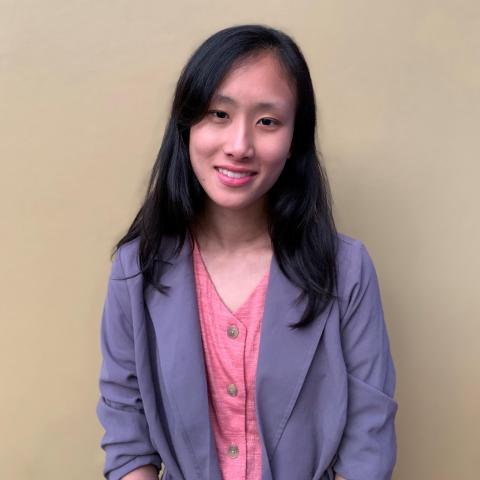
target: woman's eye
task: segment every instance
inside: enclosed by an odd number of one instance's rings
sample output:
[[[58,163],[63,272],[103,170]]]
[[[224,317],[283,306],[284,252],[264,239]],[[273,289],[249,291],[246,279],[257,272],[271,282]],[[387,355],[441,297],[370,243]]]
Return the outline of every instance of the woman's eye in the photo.
[[[264,126],[273,126],[278,124],[279,123],[275,120],[271,118],[263,118],[258,121]]]
[[[221,120],[228,118],[228,114],[226,112],[222,111],[213,110],[208,113],[215,119],[223,119]]]

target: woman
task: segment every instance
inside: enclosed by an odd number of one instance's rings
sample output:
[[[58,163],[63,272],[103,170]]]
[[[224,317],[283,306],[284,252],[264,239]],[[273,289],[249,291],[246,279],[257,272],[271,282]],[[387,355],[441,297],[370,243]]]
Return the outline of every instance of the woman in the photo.
[[[305,59],[291,38],[279,31],[256,24],[223,29],[205,41],[193,54],[179,78],[168,125],[143,204],[126,235],[118,242],[103,313],[101,335],[103,362],[100,379],[101,397],[96,411],[106,431],[101,444],[107,454],[104,472],[107,479],[146,480],[156,478],[162,461],[165,479],[382,480],[390,479],[396,457],[394,418],[398,407],[394,399],[395,377],[374,266],[362,242],[335,232],[327,179],[317,159],[315,140],[316,113],[313,88]]]

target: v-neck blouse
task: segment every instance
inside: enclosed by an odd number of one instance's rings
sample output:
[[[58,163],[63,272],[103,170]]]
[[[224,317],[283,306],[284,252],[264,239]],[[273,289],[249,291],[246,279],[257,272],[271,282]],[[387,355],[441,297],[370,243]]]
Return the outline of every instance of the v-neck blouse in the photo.
[[[232,313],[220,297],[202,259],[198,245],[194,241],[193,258],[196,290],[209,396],[209,413],[217,450],[217,455],[223,480],[261,480],[261,448],[256,419],[255,392],[255,380],[262,319],[268,282],[269,272],[265,274],[260,282],[241,306]]]

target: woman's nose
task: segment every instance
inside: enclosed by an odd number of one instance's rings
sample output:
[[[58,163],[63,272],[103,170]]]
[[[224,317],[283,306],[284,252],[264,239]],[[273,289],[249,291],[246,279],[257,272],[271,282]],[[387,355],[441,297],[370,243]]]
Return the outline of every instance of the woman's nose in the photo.
[[[253,137],[252,133],[248,127],[244,122],[235,122],[231,124],[224,141],[224,145],[223,149],[225,154],[231,158],[237,160],[247,159],[252,157],[254,153]]]

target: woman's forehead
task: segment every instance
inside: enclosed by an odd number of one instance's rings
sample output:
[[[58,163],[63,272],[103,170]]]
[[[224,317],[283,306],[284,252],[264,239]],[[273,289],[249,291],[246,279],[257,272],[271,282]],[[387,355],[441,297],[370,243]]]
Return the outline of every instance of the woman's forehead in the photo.
[[[290,106],[290,102],[284,98],[279,98],[272,95],[271,100],[259,101],[253,101],[251,107],[256,110],[276,110],[281,111],[286,109]],[[225,105],[237,108],[239,107],[242,99],[237,99],[221,93],[215,93],[212,99],[212,103],[220,105]]]
[[[281,109],[288,108],[295,100],[296,94],[295,85],[276,55],[269,53],[263,53],[242,60],[233,65],[222,81],[212,97],[212,101],[233,106],[237,106],[244,101],[250,101],[254,103],[256,108],[268,108]]]

